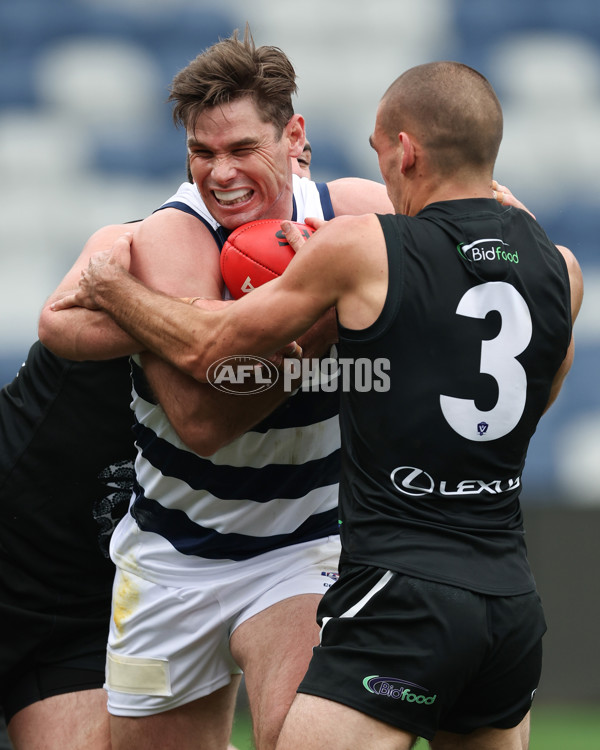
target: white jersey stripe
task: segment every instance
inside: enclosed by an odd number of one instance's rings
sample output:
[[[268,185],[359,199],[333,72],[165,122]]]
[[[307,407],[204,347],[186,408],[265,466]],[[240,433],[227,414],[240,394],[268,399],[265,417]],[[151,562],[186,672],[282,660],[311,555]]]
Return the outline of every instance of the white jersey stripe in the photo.
[[[138,487],[129,514],[114,534],[111,554],[120,566],[155,581],[171,581],[208,566],[275,553],[278,549],[337,534],[337,512],[340,446],[338,394],[321,391],[297,393],[263,422],[211,456],[203,457],[190,451],[180,440],[159,405],[153,402],[136,356],[133,367],[133,408],[136,418],[135,434],[138,451],[136,470]],[[302,222],[306,216],[324,218],[323,205],[330,211],[327,187],[294,176],[295,220]],[[221,239],[222,229],[207,211],[194,184],[184,183],[167,204],[190,209],[215,230],[215,239]]]
[[[249,431],[211,456],[204,457],[214,465],[225,465],[236,467],[262,468],[272,464],[284,464],[297,465],[326,456],[340,448],[339,418],[336,416],[302,428],[291,428],[271,429],[264,433]],[[164,417],[164,412],[157,405],[146,402],[138,395],[134,401],[137,418],[157,435],[181,450],[190,451]]]

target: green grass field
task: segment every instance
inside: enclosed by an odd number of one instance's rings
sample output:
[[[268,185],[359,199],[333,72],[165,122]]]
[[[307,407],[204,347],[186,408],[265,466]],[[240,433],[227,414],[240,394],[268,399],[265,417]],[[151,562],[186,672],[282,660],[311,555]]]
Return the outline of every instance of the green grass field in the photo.
[[[530,750],[600,750],[600,706],[591,706],[587,707],[538,705],[533,707]],[[245,712],[239,712],[236,719],[232,741],[240,750],[254,750],[251,738],[251,728],[248,716]],[[418,750],[427,748],[428,744],[422,741],[417,744]]]
[[[558,706],[540,705],[532,709],[532,724],[530,750],[600,750],[600,706]]]

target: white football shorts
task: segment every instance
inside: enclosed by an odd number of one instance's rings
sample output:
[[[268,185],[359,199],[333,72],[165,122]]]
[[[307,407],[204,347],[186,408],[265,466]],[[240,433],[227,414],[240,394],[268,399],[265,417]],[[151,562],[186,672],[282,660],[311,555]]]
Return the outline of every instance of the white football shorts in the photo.
[[[140,577],[131,571],[117,568],[113,591],[113,607],[108,644],[105,688],[108,693],[108,710],[113,715],[135,717],[157,714],[185,704],[216,691],[229,683],[232,675],[241,671],[229,651],[229,637],[241,623],[270,606],[292,596],[311,593],[324,594],[337,576],[340,548],[339,538],[335,536],[286,548],[284,563],[274,567],[271,552],[234,564],[229,560],[220,575],[212,563],[210,581],[203,577],[194,587],[188,577],[183,587],[164,586]]]

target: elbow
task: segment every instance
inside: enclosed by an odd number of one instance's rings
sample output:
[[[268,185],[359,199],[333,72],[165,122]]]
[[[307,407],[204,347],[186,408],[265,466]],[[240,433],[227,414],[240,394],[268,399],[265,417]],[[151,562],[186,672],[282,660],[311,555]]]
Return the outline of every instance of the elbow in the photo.
[[[76,359],[72,350],[66,345],[68,342],[67,338],[56,325],[57,321],[52,319],[59,314],[54,312],[45,306],[40,316],[38,323],[38,337],[41,343],[48,349],[58,356],[70,359]]]
[[[178,435],[188,449],[203,457],[210,457],[234,439],[238,435],[229,435],[223,427],[207,420],[199,422],[190,419],[186,425],[177,430]]]
[[[209,367],[201,353],[194,351],[181,354],[173,364],[180,370],[195,380],[204,383],[208,381],[207,375]]]
[[[216,347],[210,343],[198,340],[194,340],[193,344],[179,354],[178,361],[174,363],[176,367],[184,372],[195,380],[204,383],[208,382],[208,376],[211,366],[220,357],[215,351]]]
[[[44,308],[38,322],[38,337],[42,344],[50,348],[51,340],[51,330],[47,324],[46,319],[46,309]]]
[[[221,314],[215,316],[209,322],[203,321],[202,325],[189,332],[189,336],[180,348],[177,354],[177,361],[172,362],[175,366],[197,381],[203,383],[209,382],[209,375],[214,364],[235,350],[230,341],[231,337],[228,328],[228,322],[223,316],[229,308],[225,308]]]
[[[42,311],[38,323],[38,338],[43,344],[49,348],[55,343],[54,338],[54,328],[48,319],[50,315],[54,314],[46,305]]]
[[[206,362],[203,357],[198,357],[192,362],[189,373],[193,378],[199,382],[204,383],[208,382],[208,378],[210,366],[210,363]]]

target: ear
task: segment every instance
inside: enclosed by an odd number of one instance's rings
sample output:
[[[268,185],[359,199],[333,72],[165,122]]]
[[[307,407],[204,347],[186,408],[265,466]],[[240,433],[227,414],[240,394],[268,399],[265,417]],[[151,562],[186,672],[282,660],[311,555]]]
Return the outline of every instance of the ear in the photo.
[[[408,171],[415,165],[416,159],[415,148],[414,143],[410,136],[405,131],[400,132],[398,137],[402,148],[401,173],[404,174]]]
[[[305,124],[304,118],[298,114],[294,114],[287,124],[285,128],[284,134],[288,139],[290,149],[289,156],[293,158],[300,156],[304,148],[306,139]]]

